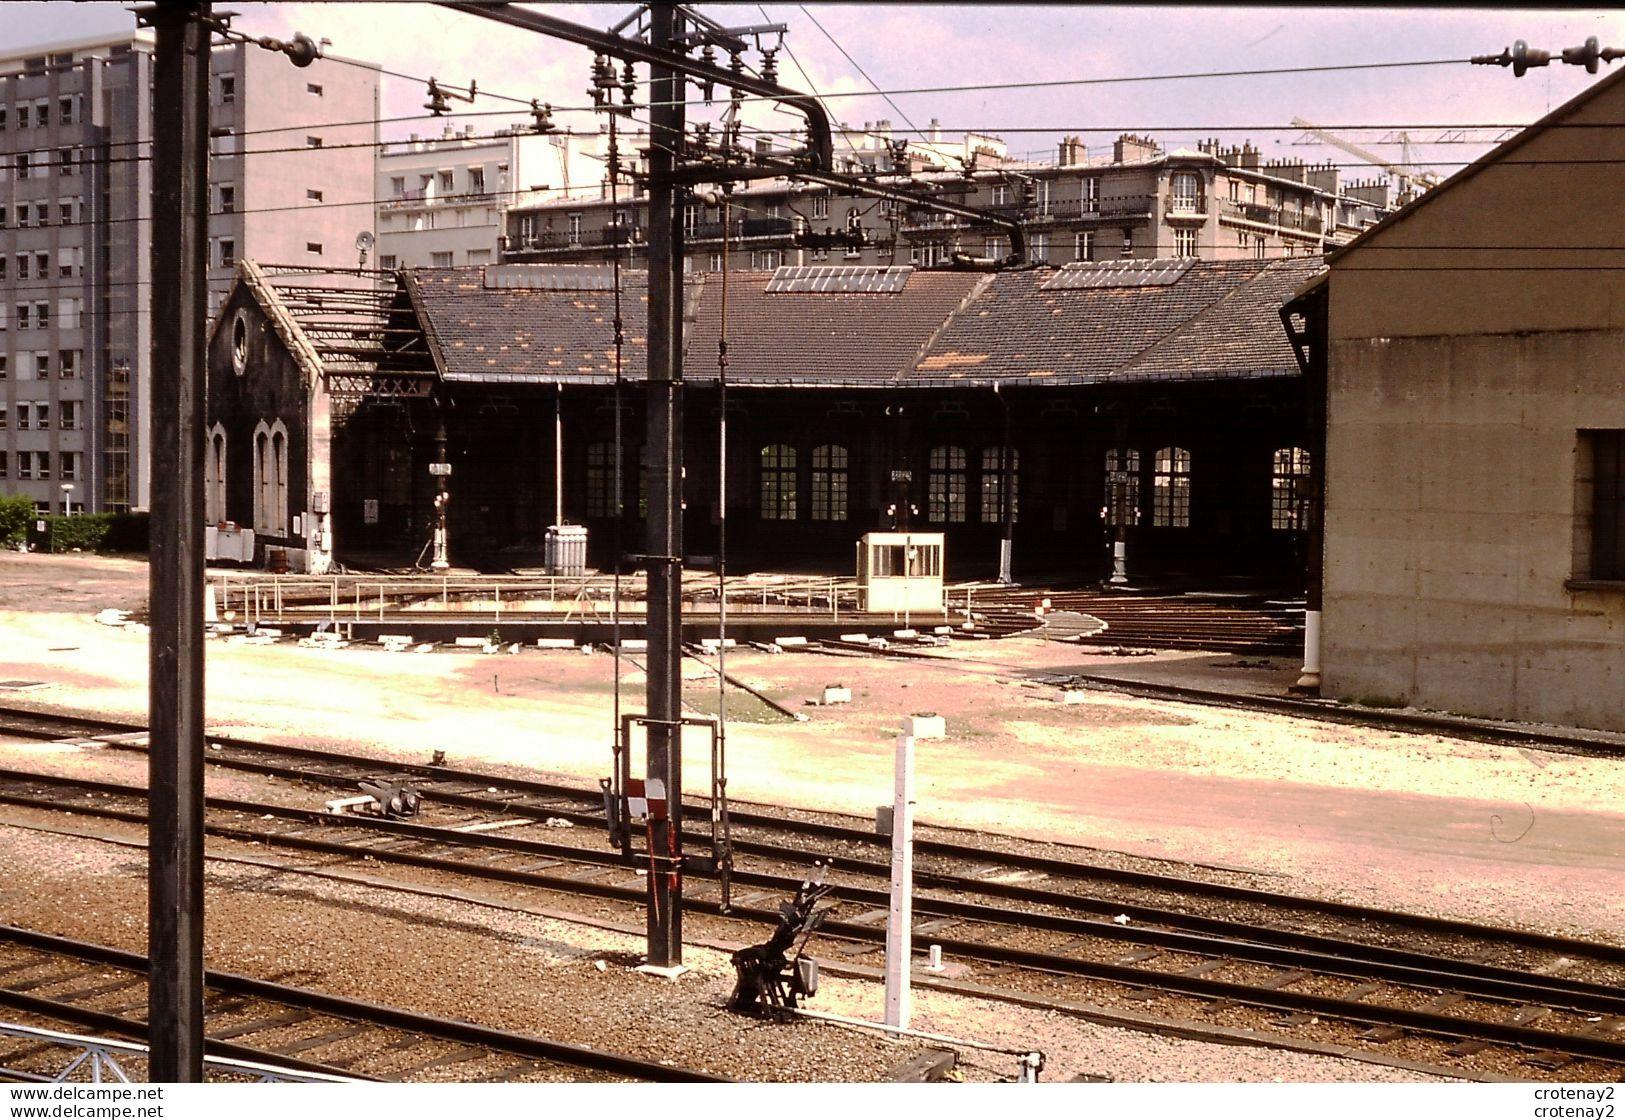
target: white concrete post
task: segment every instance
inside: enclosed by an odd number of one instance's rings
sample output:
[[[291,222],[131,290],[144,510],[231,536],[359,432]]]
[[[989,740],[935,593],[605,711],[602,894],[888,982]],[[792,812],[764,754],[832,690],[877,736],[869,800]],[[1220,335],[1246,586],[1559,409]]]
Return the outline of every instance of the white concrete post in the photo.
[[[887,930],[885,977],[885,1024],[906,1029],[909,1025],[911,1005],[910,968],[912,949],[912,840],[914,736],[902,735],[897,738],[895,769],[895,795],[892,828],[891,896]]]
[[[1113,585],[1122,585],[1127,584],[1128,580],[1126,572],[1126,544],[1121,526],[1117,531],[1116,538],[1113,545],[1113,571],[1107,583]]]
[[[1321,612],[1317,610],[1305,610],[1304,653],[1302,673],[1294,688],[1303,691],[1318,691],[1321,681]]]

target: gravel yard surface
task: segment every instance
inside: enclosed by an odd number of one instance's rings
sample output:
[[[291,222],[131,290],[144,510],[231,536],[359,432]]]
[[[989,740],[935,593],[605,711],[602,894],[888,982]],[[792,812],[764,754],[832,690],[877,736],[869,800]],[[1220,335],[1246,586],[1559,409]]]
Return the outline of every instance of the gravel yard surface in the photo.
[[[1023,638],[956,647],[939,662],[730,653],[727,671],[811,718],[792,723],[755,704],[759,722],[729,719],[729,787],[737,799],[867,815],[890,796],[893,742],[907,714],[934,711],[947,719],[947,738],[917,744],[920,822],[1121,851],[1138,858],[1234,866],[1295,893],[1625,942],[1625,763],[1091,692],[1084,704],[1063,704],[1049,678],[1114,664],[1109,653]],[[627,971],[616,954],[637,954],[643,939],[458,903],[441,903],[261,868],[210,865],[210,964],[252,972],[299,966],[366,995],[369,970],[408,970],[412,999],[452,1003],[475,991],[491,995],[492,1022],[546,1034],[554,1021],[636,1040],[716,1039],[729,1075],[764,1080],[864,1080],[883,1075],[909,1048],[829,1025],[740,1026],[719,1009],[733,978],[723,956],[695,948],[695,974],[670,984]],[[357,755],[420,762],[443,749],[449,764],[590,783],[606,773],[615,662],[607,655],[532,650],[495,656],[446,651],[394,654],[360,646],[331,650],[209,642],[208,716],[211,729],[292,743],[347,744]],[[7,703],[145,717],[146,634],[92,621],[100,609],[144,603],[146,565],[128,561],[0,555],[0,677],[43,686],[1,695]],[[1097,1072],[1121,1080],[1374,1080],[1417,1075],[1329,1058],[1159,1039],[1040,1013],[920,992],[915,1027],[1020,1048],[1037,1039],[1051,1061],[1045,1080]],[[7,865],[53,867],[43,883],[5,882],[5,920],[107,941],[122,927],[141,949],[145,915],[139,856],[106,845],[6,830],[0,840]],[[827,978],[816,1009],[875,1018],[880,1012],[876,986]],[[1237,673],[1235,658],[1163,652],[1134,664],[1188,679]],[[770,1037],[825,1038],[843,1038],[834,1059],[796,1058],[755,1044]],[[697,710],[716,707],[716,679],[695,668],[684,697]],[[642,708],[640,665],[621,660],[623,709]],[[965,1053],[991,1077],[1013,1075],[1013,1057]],[[852,688],[851,705],[812,706],[829,682]],[[688,774],[706,772],[702,746],[684,754]],[[356,944],[397,949],[369,961]]]
[[[644,939],[596,925],[370,887],[254,864],[211,859],[206,878],[206,965],[439,1015],[475,1018],[494,1026],[675,1063],[741,1080],[810,1082],[882,1080],[925,1044],[825,1022],[761,1023],[723,1010],[734,977],[725,952],[690,946],[683,955],[690,972],[674,981],[636,972]],[[1046,1055],[1045,1081],[1104,1075],[1118,1081],[1200,1081],[1427,1082],[1440,1080],[1424,1074],[1331,1057],[1175,1040],[1085,1023],[1071,1017],[920,989],[915,994],[913,1028],[1008,1050],[1040,1049]],[[137,848],[0,825],[0,862],[41,869],[26,889],[14,882],[0,893],[9,923],[145,953],[145,863]],[[826,976],[810,1006],[823,1013],[875,1020],[884,1014],[884,992],[878,984]],[[1018,1069],[1015,1055],[958,1046],[965,1081],[1014,1080]],[[388,946],[388,953],[358,952],[360,946]],[[30,815],[6,812],[6,819],[26,822]]]

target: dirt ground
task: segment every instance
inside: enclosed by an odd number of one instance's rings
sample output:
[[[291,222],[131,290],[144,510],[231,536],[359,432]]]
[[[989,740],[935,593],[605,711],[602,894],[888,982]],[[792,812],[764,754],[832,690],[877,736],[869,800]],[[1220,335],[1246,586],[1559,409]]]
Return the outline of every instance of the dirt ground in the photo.
[[[1083,703],[1065,703],[1052,678],[1118,664],[1108,652],[1030,638],[958,645],[933,662],[734,650],[726,671],[808,718],[795,722],[738,690],[729,689],[728,778],[733,799],[869,814],[891,797],[894,743],[908,714],[940,713],[948,734],[917,742],[917,814],[922,822],[988,829],[1181,861],[1241,867],[1276,876],[1282,890],[1625,941],[1625,765],[1613,761],[1091,692]],[[441,749],[452,766],[508,765],[585,784],[609,773],[616,662],[609,654],[553,651],[391,653],[359,644],[335,650],[212,639],[207,648],[207,715],[210,728],[294,742],[348,742],[360,753],[419,762]],[[146,633],[93,620],[104,607],[135,608],[145,600],[146,565],[130,560],[2,554],[0,563],[0,679],[42,684],[0,697],[31,706],[75,708],[141,719],[146,709]],[[1236,657],[1164,652],[1133,662],[1138,676],[1161,672],[1179,683],[1235,679]],[[704,665],[689,663],[684,701],[698,713],[717,710],[717,679]],[[643,668],[631,656],[620,660],[621,711],[643,708]],[[686,784],[703,788],[709,760],[697,737],[685,749]],[[825,707],[814,703],[831,683],[851,689],[851,704]]]

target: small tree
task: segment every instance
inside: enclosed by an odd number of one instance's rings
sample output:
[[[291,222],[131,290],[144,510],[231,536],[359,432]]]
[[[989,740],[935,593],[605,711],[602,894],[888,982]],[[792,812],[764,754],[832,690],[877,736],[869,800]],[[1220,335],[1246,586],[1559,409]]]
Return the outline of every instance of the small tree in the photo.
[[[16,549],[25,541],[28,528],[35,515],[34,501],[25,495],[0,495],[0,548]]]

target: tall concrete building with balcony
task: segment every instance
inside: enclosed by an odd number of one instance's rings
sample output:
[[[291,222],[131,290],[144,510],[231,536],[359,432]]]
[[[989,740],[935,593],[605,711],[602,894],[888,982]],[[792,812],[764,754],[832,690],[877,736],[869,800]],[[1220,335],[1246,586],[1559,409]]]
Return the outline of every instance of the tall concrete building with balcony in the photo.
[[[0,493],[26,493],[40,510],[115,511],[144,508],[148,502],[151,363],[152,37],[143,30],[125,34],[36,46],[0,59]],[[212,54],[209,260],[211,311],[219,305],[242,255],[319,272],[357,265],[357,243],[373,238],[373,169],[379,84],[376,66],[325,58],[302,70],[254,45],[216,47]]]
[[[1001,140],[970,134],[958,145],[944,143],[934,129],[923,143],[892,141],[889,122],[881,121],[836,141],[848,170],[875,173],[881,185],[925,187],[948,200],[1024,221],[1030,259],[1055,264],[1141,258],[1266,259],[1316,255],[1347,242],[1393,207],[1392,191],[1384,181],[1344,183],[1336,166],[1265,160],[1251,144],[1226,148],[1214,141],[1166,152],[1148,138],[1123,134],[1106,150],[1092,154],[1076,137],[1063,140],[1054,163],[1011,160]],[[1008,234],[1000,227],[901,203],[856,197],[822,186],[767,180],[740,186],[728,199],[727,266],[757,270],[820,263],[938,266],[958,257],[999,259],[1011,253]],[[591,194],[514,206],[509,212],[502,259],[518,263],[603,259],[613,246],[631,244],[630,261],[643,260],[644,212],[637,198],[622,204],[618,218],[604,199]],[[694,202],[684,213],[688,270],[715,271],[724,267],[722,208]]]
[[[378,267],[387,270],[410,267],[447,267],[495,263],[507,210],[517,205],[529,205],[587,189],[596,191],[604,176],[608,137],[600,133],[511,131],[483,137],[474,135],[471,126],[455,132],[449,125],[441,136],[385,143],[377,159]]]

